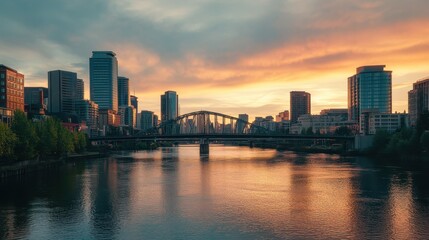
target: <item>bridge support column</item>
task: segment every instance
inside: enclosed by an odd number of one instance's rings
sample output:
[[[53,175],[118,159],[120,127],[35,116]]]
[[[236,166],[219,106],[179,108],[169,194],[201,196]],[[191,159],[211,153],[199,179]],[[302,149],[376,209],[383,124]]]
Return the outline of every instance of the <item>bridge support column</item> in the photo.
[[[208,155],[209,153],[209,143],[208,139],[201,139],[200,142],[200,155]]]
[[[254,146],[254,142],[253,141],[249,141],[249,148],[253,148]]]

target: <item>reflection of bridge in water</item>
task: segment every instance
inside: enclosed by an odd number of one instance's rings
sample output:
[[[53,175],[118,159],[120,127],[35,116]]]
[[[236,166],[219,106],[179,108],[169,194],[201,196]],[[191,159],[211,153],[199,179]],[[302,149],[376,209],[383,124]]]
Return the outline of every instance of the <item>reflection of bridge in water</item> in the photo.
[[[198,111],[179,116],[176,119],[163,122],[156,127],[139,133],[132,136],[114,136],[91,138],[90,141],[96,141],[106,143],[125,141],[157,141],[180,142],[194,142],[199,141],[200,145],[200,154],[209,154],[209,143],[212,141],[224,141],[240,142],[247,141],[252,148],[254,142],[318,142],[341,143],[349,147],[353,146],[354,138],[352,137],[321,135],[302,135],[280,134],[238,118],[219,113],[207,111]]]

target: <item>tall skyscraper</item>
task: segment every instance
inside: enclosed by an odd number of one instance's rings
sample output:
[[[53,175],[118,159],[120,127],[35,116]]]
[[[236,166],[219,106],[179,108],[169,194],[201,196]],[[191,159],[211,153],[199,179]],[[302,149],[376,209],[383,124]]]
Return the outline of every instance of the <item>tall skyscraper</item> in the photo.
[[[151,128],[153,128],[154,124],[154,113],[150,111],[146,111],[144,110],[142,111],[141,112],[141,128],[143,131],[147,130]]]
[[[100,110],[112,110],[116,112],[118,111],[118,64],[115,53],[111,51],[93,51],[90,60],[90,99],[98,104]]]
[[[13,110],[19,110],[24,111],[24,75],[11,68],[4,65],[0,64],[0,107],[7,108]]]
[[[415,126],[417,122],[418,117],[423,113],[429,111],[429,78],[427,78],[416,82],[413,84],[413,88],[412,90],[408,92],[408,108],[410,121],[410,125]]]
[[[129,79],[125,77],[122,77],[118,76],[118,105],[121,106],[130,106],[130,96],[129,83]]]
[[[73,72],[66,71],[60,70],[48,71],[48,88],[49,96],[48,111],[51,113],[74,113],[75,111],[76,92],[77,80],[77,74]]]
[[[84,100],[84,81],[81,79],[77,79],[76,86],[76,99],[79,100]]]
[[[161,95],[161,121],[166,121],[170,120],[175,119],[178,117],[179,111],[178,107],[179,103],[179,99],[177,93],[174,91],[166,91],[164,95]]]
[[[138,97],[133,95],[131,95],[130,98],[130,102],[132,106],[136,109],[137,112],[138,108]]]
[[[290,118],[292,123],[293,123],[297,122],[299,116],[306,114],[311,114],[311,94],[304,91],[293,91],[291,92],[290,93],[290,111],[291,109]]]
[[[359,122],[361,113],[368,112],[391,113],[392,109],[392,71],[384,71],[385,65],[376,65],[372,66],[364,66],[357,68],[357,73],[354,75],[348,78],[348,114],[349,120]]]

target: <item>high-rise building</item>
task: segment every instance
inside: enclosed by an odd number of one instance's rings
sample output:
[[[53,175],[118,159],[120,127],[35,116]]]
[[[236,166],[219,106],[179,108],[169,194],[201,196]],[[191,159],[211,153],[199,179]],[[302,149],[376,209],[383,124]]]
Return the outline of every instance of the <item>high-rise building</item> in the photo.
[[[130,96],[129,83],[129,79],[125,77],[122,77],[118,76],[118,106],[130,106]]]
[[[24,101],[26,108],[29,112],[34,113],[40,112],[46,110],[47,110],[45,102],[47,102],[48,96],[48,88],[40,87],[24,87]]]
[[[175,119],[178,117],[179,111],[178,105],[179,105],[179,97],[175,91],[166,91],[164,95],[161,95],[161,120],[162,122],[170,120]]]
[[[49,98],[48,109],[50,113],[75,113],[75,108],[74,106],[76,99],[77,73],[66,71],[60,70],[48,71],[48,86]]]
[[[24,111],[24,75],[11,68],[4,65],[0,64],[0,107],[5,108],[12,110],[19,110]]]
[[[111,51],[93,51],[90,60],[90,99],[99,105],[99,109],[105,110],[109,110],[118,111],[118,68],[118,64],[115,53]]]
[[[76,100],[84,100],[84,81],[81,79],[77,79],[76,86]]]
[[[141,112],[141,128],[144,132],[145,131],[149,129],[153,128],[154,124],[154,113],[152,111],[148,111],[144,110],[142,111]]]
[[[391,113],[392,109],[392,71],[384,71],[385,65],[376,65],[372,66],[364,66],[357,68],[357,73],[354,75],[348,78],[348,114],[349,120],[359,122],[360,115],[365,112]]]
[[[97,127],[99,114],[98,109],[98,105],[92,101],[88,100],[78,100],[75,105],[76,107],[77,116],[79,117],[79,122],[85,122],[88,130],[88,135],[92,137],[97,136],[98,134],[98,129]]]
[[[138,97],[133,95],[130,95],[130,102],[132,106],[136,109],[137,112],[138,110]]]
[[[415,126],[417,122],[418,117],[423,113],[429,111],[429,78],[428,78],[417,81],[413,84],[413,88],[412,90],[408,92],[408,109],[409,113],[410,123],[411,126]]]
[[[297,121],[299,116],[306,114],[311,114],[311,94],[304,91],[293,91],[291,92],[290,93],[290,104],[291,116],[290,118],[292,123],[298,122]]]

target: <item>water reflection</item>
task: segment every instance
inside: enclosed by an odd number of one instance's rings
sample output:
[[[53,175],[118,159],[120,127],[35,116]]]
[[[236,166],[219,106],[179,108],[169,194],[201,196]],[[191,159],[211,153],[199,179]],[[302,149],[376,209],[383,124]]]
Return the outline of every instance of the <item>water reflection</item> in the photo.
[[[335,155],[315,154],[303,154],[237,147],[211,146],[210,156],[200,158],[198,145],[166,148],[154,151],[122,152],[110,158],[81,162],[24,178],[9,179],[0,183],[0,238],[49,239],[103,238],[134,239],[165,239],[178,238],[191,239],[212,238],[255,239],[294,239],[307,238],[324,239],[337,238],[369,239],[376,238],[429,239],[429,198],[428,171],[423,168],[405,168],[398,166],[386,166],[378,164],[373,160],[364,158],[343,158]]]

